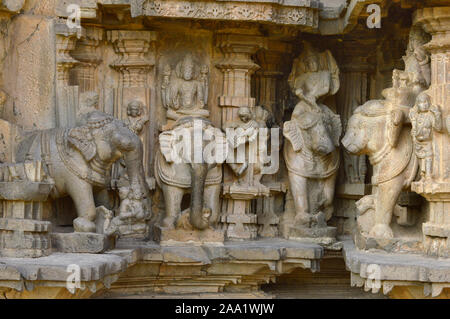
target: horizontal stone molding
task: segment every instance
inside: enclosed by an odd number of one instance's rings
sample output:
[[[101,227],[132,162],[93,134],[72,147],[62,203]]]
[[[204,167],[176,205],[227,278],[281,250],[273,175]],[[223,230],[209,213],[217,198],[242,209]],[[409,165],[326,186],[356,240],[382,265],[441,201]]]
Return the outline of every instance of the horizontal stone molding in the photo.
[[[183,18],[221,20],[246,21],[264,22],[287,25],[305,26],[314,28],[318,27],[319,12],[316,2],[307,0],[301,1],[295,5],[282,5],[277,2],[254,2],[248,1],[244,2],[236,1],[197,1],[175,0],[143,0],[132,2],[131,13],[133,17],[142,16]]]

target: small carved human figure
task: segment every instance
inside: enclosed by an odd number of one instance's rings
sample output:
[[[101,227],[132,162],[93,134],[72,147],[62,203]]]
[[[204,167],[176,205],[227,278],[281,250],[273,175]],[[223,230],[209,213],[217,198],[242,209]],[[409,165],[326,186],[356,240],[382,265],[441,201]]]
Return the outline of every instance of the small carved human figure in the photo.
[[[119,215],[113,218],[112,213],[105,216],[104,233],[108,235],[118,234],[119,235],[125,235],[145,233],[147,228],[146,222],[150,216],[145,200],[140,194],[135,192],[129,187],[120,187],[119,192],[120,202]]]
[[[242,155],[245,155],[244,163],[230,163],[228,164],[239,178],[238,184],[254,186],[265,188],[260,182],[263,175],[262,170],[267,159],[261,156],[267,156],[267,136],[260,136],[259,128],[267,128],[266,122],[270,113],[261,107],[257,107],[253,110],[248,107],[241,107],[238,112],[239,120],[230,123],[226,127],[234,129],[234,134],[231,134],[230,146],[234,149],[238,149],[238,152],[242,150],[245,154],[238,154],[238,160],[241,160]]]
[[[148,116],[145,114],[144,107],[144,103],[137,100],[133,100],[128,104],[127,109],[127,118],[125,122],[129,129],[137,135],[140,135],[144,127],[149,120]]]
[[[432,131],[442,132],[442,116],[438,106],[432,105],[430,97],[427,93],[423,92],[417,98],[415,106],[411,110],[409,115],[411,120],[412,127],[411,134],[413,138],[415,154],[420,161],[421,178],[430,181],[432,176],[433,154],[433,147],[432,143],[433,137]]]
[[[203,66],[199,72],[191,54],[187,54],[182,61],[177,64],[174,75],[169,66],[164,67],[162,86],[162,99],[163,105],[167,110],[167,118],[171,120],[177,120],[184,116],[190,116],[209,117],[209,111],[203,108],[207,105],[208,91],[208,81],[207,76],[209,71],[207,67]]]
[[[130,219],[143,220],[146,216],[146,214],[141,196],[138,193],[136,197],[129,187],[121,187],[119,190],[119,196],[121,200],[119,218],[122,220]]]
[[[333,210],[333,200],[336,176],[339,165],[339,139],[342,129],[339,115],[335,114],[325,105],[320,102],[327,96],[335,94],[339,88],[339,71],[336,63],[329,50],[322,53],[317,52],[309,43],[305,43],[304,51],[294,62],[293,69],[289,78],[289,84],[300,100],[293,111],[291,121],[285,122],[283,133],[289,142],[285,143],[284,154],[287,167],[291,191],[294,199],[295,209],[295,215],[294,220],[286,222],[296,228],[302,229],[319,228],[324,229],[323,235],[327,238],[326,221],[331,218]],[[305,232],[296,233],[297,229],[291,229],[291,236],[304,236]],[[312,237],[321,237],[322,233],[314,231],[309,232]]]

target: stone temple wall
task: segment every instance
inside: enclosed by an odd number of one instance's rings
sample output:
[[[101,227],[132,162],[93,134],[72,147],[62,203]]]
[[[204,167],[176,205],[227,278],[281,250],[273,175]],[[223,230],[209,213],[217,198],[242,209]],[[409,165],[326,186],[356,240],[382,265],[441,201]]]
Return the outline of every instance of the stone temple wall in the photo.
[[[173,0],[95,1],[73,0],[0,0],[0,291],[10,298],[54,298],[116,296],[132,293],[171,294],[252,293],[262,296],[291,280],[299,287],[313,281],[327,286],[327,266],[321,271],[331,257],[347,267],[329,280],[393,297],[447,297],[450,284],[449,240],[450,224],[450,166],[447,151],[450,140],[449,70],[450,8],[449,1],[383,1]],[[78,287],[67,287],[68,265],[81,270]]]

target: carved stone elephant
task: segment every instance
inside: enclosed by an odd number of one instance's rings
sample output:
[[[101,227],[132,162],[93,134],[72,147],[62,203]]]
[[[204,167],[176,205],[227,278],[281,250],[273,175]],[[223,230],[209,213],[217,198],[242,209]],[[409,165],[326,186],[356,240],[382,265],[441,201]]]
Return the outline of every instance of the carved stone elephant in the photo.
[[[94,199],[94,194],[109,187],[111,183],[110,176],[112,164],[121,158],[125,161],[131,190],[143,198],[148,198],[148,187],[146,183],[142,162],[143,155],[142,144],[138,136],[129,130],[123,122],[99,111],[92,111],[80,117],[78,126],[70,129],[59,128],[55,129],[31,132],[19,145],[16,160],[20,161],[33,160],[42,160],[47,174],[54,182],[55,186],[51,195],[54,199],[69,195],[74,202],[78,216],[73,223],[75,232],[95,232],[96,209]]]
[[[182,220],[181,215],[188,214],[190,226],[196,229],[203,230],[215,225],[218,221],[220,208],[220,195],[221,189],[223,156],[220,160],[208,162],[203,159],[196,161],[193,155],[195,150],[207,151],[208,145],[223,147],[226,143],[225,135],[221,130],[213,127],[209,121],[205,119],[188,117],[177,121],[173,130],[161,133],[159,137],[160,146],[155,161],[155,176],[158,184],[162,190],[165,202],[165,215],[160,226],[171,229]],[[216,137],[209,141],[205,139],[195,141],[194,125],[196,121],[203,124],[203,133],[210,131]],[[190,208],[181,213],[181,205],[183,197],[187,192],[191,194]],[[180,150],[180,145],[185,145],[184,153]]]
[[[372,179],[372,183],[375,187],[373,194],[365,197],[360,201],[359,205],[362,209],[361,214],[367,211],[366,203],[372,203],[375,213],[374,224],[369,233],[369,237],[382,238],[393,238],[393,233],[390,225],[395,206],[402,190],[409,187],[416,176],[419,163],[413,153],[413,145],[410,133],[411,128],[403,125],[407,118],[404,111],[400,109],[390,109],[385,106],[385,102],[381,100],[370,101],[356,109],[348,124],[346,134],[342,140],[342,144],[351,154],[360,155],[368,155],[374,171]]]
[[[290,189],[293,196],[296,214],[294,222],[295,227],[317,227],[322,228],[326,227],[326,222],[331,218],[333,211],[333,202],[336,176],[340,161],[338,148],[341,131],[340,116],[333,114],[325,105],[319,105],[321,113],[309,112],[302,100],[296,107],[291,120],[285,123],[283,133],[290,143],[285,143],[284,156],[288,171]]]

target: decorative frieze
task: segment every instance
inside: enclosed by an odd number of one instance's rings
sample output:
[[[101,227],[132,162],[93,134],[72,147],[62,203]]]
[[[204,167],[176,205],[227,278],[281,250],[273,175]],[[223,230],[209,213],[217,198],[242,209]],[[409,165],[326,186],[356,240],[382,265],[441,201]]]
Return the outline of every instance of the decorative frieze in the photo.
[[[272,3],[268,1],[256,3],[248,2],[224,1],[197,1],[175,0],[166,1],[162,0],[147,0],[132,3],[131,13],[133,17],[144,15],[154,17],[166,17],[217,20],[244,21],[267,22],[278,24],[302,26],[312,28],[317,28],[319,15],[315,1],[305,0],[296,2],[295,5],[280,5],[278,2]]]

